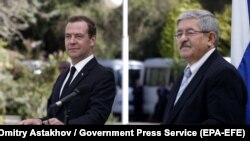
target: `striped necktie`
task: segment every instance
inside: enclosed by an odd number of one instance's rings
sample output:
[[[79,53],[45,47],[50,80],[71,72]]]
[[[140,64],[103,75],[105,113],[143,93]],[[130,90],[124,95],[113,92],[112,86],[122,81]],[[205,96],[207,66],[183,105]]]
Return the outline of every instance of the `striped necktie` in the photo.
[[[191,69],[190,71],[190,67],[187,67],[184,71],[184,76],[180,87],[177,95],[175,101],[174,105],[175,105],[183,93],[183,92],[187,86],[188,84],[188,79],[192,74]]]

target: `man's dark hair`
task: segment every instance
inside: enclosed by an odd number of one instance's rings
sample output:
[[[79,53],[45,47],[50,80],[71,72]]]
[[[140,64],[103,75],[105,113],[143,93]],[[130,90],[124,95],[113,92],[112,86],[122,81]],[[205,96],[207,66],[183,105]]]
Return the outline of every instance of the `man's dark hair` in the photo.
[[[82,16],[73,16],[69,18],[67,22],[68,23],[70,23],[82,21],[86,22],[88,26],[88,32],[89,38],[90,38],[96,35],[96,27],[94,21],[89,18],[90,17]]]

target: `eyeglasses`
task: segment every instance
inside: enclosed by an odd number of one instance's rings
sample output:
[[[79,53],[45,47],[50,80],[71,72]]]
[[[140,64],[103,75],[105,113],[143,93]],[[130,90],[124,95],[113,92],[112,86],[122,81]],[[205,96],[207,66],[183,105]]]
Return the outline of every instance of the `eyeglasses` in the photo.
[[[190,31],[182,32],[178,32],[175,34],[175,38],[178,39],[180,39],[181,38],[183,34],[187,37],[190,37],[196,35],[194,34],[203,33],[209,33],[209,31],[202,31],[188,30]]]

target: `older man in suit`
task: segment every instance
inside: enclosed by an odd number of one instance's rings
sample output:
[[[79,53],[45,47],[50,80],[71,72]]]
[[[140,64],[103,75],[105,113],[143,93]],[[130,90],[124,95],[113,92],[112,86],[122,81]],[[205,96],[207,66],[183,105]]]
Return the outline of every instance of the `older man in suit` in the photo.
[[[67,71],[60,74],[55,84],[54,85],[53,90],[48,102],[48,113],[46,117],[39,119],[29,119],[21,121],[20,124],[29,125],[49,124],[50,125],[76,124],[105,124],[106,120],[108,119],[116,92],[115,82],[113,73],[108,69],[100,65],[97,61],[93,54],[93,48],[96,42],[96,30],[95,23],[89,18],[85,16],[75,16],[70,18],[69,17],[65,30],[65,45],[66,51],[68,55],[71,59],[72,63],[70,67]],[[65,105],[53,108],[50,108],[52,104],[53,104],[71,94],[75,89],[79,89],[81,91],[75,96]]]
[[[229,63],[223,59],[216,49],[219,37],[219,28],[218,23],[213,14],[204,10],[190,10],[180,15],[177,21],[177,28],[176,39],[180,55],[187,63],[184,73],[180,77],[173,86],[165,112],[162,124],[207,124],[245,124],[246,96],[246,87],[241,77],[235,68]]]

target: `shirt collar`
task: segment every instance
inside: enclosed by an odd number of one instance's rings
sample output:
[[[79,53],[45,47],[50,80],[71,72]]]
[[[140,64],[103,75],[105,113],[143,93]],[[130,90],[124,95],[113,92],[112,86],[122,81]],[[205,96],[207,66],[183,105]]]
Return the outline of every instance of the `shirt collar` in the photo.
[[[197,73],[199,69],[202,65],[215,50],[215,48],[213,48],[210,50],[201,57],[197,62],[190,66],[188,63],[187,67],[190,67],[191,73],[192,71],[192,76],[193,76]]]
[[[91,55],[86,58],[82,60],[76,64],[74,66],[75,67],[77,72],[80,72],[83,67],[93,58],[94,58],[94,55],[93,54]],[[73,65],[71,63],[71,68]]]

